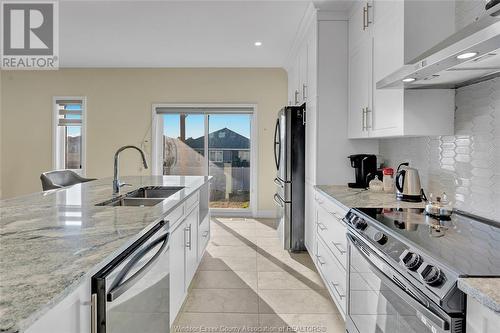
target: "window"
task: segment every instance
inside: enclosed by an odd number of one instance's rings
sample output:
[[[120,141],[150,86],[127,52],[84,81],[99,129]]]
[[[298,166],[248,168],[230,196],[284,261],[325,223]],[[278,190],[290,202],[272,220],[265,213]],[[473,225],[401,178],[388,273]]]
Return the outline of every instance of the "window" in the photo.
[[[81,97],[58,97],[54,99],[54,118],[53,169],[71,169],[83,175],[85,156],[85,98]]]
[[[209,155],[210,161],[215,162],[223,162],[223,151],[222,151],[213,150],[209,152]]]
[[[220,106],[206,105],[153,105],[153,144],[152,148],[153,174],[174,175],[209,175],[213,177],[210,188],[210,209],[223,210],[227,213],[229,208],[234,213],[248,212],[256,210],[256,169],[253,164],[257,137],[254,132],[255,128],[251,125],[256,119],[255,107],[251,105]]]

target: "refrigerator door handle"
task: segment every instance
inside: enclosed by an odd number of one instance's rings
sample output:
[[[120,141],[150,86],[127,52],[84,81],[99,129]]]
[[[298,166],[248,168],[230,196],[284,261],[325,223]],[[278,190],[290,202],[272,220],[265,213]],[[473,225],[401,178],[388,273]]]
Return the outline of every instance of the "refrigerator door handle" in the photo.
[[[277,170],[279,170],[280,166],[281,154],[281,135],[280,122],[279,117],[276,122],[275,128],[274,139],[274,154],[275,162]]]
[[[280,197],[278,194],[274,194],[274,198],[273,196],[274,201],[279,207],[284,208],[284,202]]]

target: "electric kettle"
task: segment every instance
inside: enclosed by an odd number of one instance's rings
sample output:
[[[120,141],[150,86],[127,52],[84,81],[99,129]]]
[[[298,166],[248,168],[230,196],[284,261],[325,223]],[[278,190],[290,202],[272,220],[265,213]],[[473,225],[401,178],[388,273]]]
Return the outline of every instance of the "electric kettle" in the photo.
[[[398,200],[402,201],[417,202],[421,202],[424,195],[421,185],[420,180],[419,174],[417,169],[409,167],[409,163],[401,163],[398,167],[395,179],[396,191],[396,196]]]

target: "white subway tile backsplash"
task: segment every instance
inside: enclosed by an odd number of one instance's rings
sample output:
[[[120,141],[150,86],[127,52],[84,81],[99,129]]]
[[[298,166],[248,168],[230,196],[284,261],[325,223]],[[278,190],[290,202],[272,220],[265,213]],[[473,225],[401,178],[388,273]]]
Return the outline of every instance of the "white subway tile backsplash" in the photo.
[[[385,139],[380,141],[380,155],[386,160],[386,164],[396,167],[401,162],[410,161],[413,167],[419,169],[422,183],[427,193],[435,193],[446,192],[454,201],[456,208],[500,221],[500,77],[479,84],[457,89],[455,123],[455,136]]]

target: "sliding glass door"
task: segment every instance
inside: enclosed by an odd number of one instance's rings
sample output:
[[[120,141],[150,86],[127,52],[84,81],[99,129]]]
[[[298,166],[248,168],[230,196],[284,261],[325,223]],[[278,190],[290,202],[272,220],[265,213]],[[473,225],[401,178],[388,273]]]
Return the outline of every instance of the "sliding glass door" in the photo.
[[[240,209],[249,208],[250,202],[250,186],[251,174],[250,170],[251,158],[251,116],[246,114],[210,114],[208,117],[208,125],[209,129],[208,140],[208,147],[209,167],[208,174],[214,177],[211,186],[211,207],[216,208],[233,208]]]
[[[159,160],[160,166],[159,171],[164,175],[208,175],[212,176],[210,199],[210,207],[216,209],[249,210],[251,206],[252,174],[252,124],[253,114],[248,112],[232,112],[209,109],[205,111],[187,109],[182,112],[163,112],[158,114],[158,127],[162,132],[157,138],[157,152],[160,156]]]

